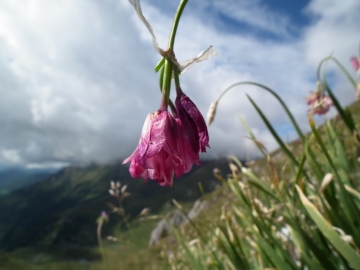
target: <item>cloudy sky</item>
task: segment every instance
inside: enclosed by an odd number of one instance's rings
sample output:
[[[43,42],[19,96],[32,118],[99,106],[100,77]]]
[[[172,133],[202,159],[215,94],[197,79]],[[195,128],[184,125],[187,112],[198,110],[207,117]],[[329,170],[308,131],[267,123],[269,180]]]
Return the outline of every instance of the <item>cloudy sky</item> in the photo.
[[[135,149],[145,117],[149,113],[158,109],[160,97],[158,86],[158,76],[153,69],[160,57],[152,46],[150,34],[137,17],[128,0],[65,0],[59,1],[37,0],[2,0],[0,7],[0,164],[16,164],[31,167],[92,162],[106,162],[127,157]],[[183,89],[205,115],[209,106],[227,86],[239,81],[254,81],[271,87],[284,99],[305,131],[307,130],[305,96],[315,88],[315,71],[320,60],[332,53],[356,76],[349,62],[350,56],[359,54],[360,30],[360,0],[314,0],[308,1],[266,0],[189,0],[178,30],[175,52],[179,61],[193,57],[210,45],[215,47],[217,54],[214,58],[197,64],[180,78]],[[239,115],[247,122],[258,138],[270,149],[275,149],[276,145],[244,94],[249,94],[265,112],[285,140],[294,139],[294,133],[278,103],[267,93],[253,87],[242,86],[232,90],[221,100],[215,122],[209,128],[211,149],[201,158],[211,158],[231,154],[241,157],[253,154],[253,144],[242,137],[246,134],[239,120]],[[152,25],[160,46],[165,48],[178,0],[142,0],[142,7],[144,15]],[[344,105],[354,100],[354,91],[344,77],[333,65],[329,65],[332,85]]]

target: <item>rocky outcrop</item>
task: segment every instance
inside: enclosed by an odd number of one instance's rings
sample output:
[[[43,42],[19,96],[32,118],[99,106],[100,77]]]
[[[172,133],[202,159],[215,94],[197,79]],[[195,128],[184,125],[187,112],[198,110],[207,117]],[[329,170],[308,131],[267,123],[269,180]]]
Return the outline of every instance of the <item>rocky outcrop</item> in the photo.
[[[188,219],[193,219],[199,215],[201,211],[205,210],[209,204],[207,201],[201,201],[200,199],[195,202],[193,208],[188,212],[187,216],[179,210],[177,209],[173,211],[168,214],[167,218],[174,227],[178,227],[188,223]],[[161,238],[165,237],[170,234],[172,230],[166,219],[161,219],[151,233],[149,244],[150,248],[159,242]]]

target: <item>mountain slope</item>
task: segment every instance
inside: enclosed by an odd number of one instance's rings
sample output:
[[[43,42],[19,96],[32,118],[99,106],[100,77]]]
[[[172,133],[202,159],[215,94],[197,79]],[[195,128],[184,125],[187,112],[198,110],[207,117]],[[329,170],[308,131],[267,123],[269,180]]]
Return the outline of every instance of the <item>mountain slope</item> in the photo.
[[[9,193],[14,190],[28,186],[45,179],[54,174],[59,170],[57,169],[29,169],[18,167],[12,167],[8,168],[0,168],[0,195]]]
[[[144,183],[143,179],[132,179],[128,171],[128,167],[116,164],[108,165],[93,165],[85,167],[68,167],[47,179],[30,186],[0,197],[0,249],[12,250],[25,246],[78,245],[83,246],[96,244],[96,236],[94,232],[96,226],[96,219],[102,210],[109,210],[108,203],[116,204],[116,200],[108,194],[111,179],[127,185],[131,196],[124,200],[124,208],[131,218],[135,218],[143,208],[150,207],[153,213],[157,213],[163,206],[173,198],[181,201],[194,200],[200,196],[198,185],[200,181],[206,192],[212,191],[218,183],[213,174],[213,168],[217,167],[225,171],[228,171],[227,160],[205,161],[202,167],[194,167],[192,171],[178,180],[174,179],[174,185],[170,188],[161,187],[154,180]],[[104,229],[104,233],[110,233],[122,218],[115,215]]]

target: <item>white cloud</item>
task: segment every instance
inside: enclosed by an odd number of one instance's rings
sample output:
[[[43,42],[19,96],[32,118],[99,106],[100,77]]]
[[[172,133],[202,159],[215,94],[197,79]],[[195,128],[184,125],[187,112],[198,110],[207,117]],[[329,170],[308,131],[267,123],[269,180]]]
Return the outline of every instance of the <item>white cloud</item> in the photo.
[[[12,163],[17,164],[21,162],[21,157],[19,155],[18,151],[13,149],[5,149],[1,151],[1,153],[2,157],[8,162]]]
[[[2,84],[2,97],[0,101],[0,150],[3,154],[0,162],[18,157],[16,161],[32,164],[62,164],[76,162],[101,161],[105,162],[130,155],[137,144],[143,122],[147,114],[157,109],[160,102],[157,76],[152,69],[160,58],[152,46],[150,34],[138,19],[130,4],[125,0],[84,1],[86,0],[52,2],[41,0],[13,1],[8,0],[0,2],[0,80]],[[303,97],[315,87],[315,69],[320,59],[332,52],[349,68],[348,58],[358,51],[359,4],[355,1],[335,1],[313,0],[307,8],[308,14],[317,18],[303,30],[301,37],[290,37],[292,27],[288,15],[267,9],[260,1],[204,1],[189,2],[179,26],[175,49],[177,59],[183,60],[194,56],[210,45],[214,45],[218,53],[216,57],[196,65],[181,78],[182,87],[205,115],[209,106],[227,86],[238,81],[256,81],[270,87],[280,94],[304,128],[306,124],[306,107]],[[204,157],[232,154],[245,156],[250,143],[242,137],[246,134],[238,119],[239,113],[270,150],[277,146],[259,117],[245,96],[247,92],[280,131],[286,130],[288,119],[275,99],[263,90],[250,86],[239,86],[228,93],[220,103],[214,124],[209,128],[211,149]],[[153,27],[160,46],[165,48],[175,8],[175,2],[143,1],[143,12]],[[244,23],[282,38],[278,40],[260,38],[250,32],[243,36],[217,26],[220,12],[239,23]],[[341,97],[343,102],[349,102],[353,98],[351,87],[335,72],[335,88],[344,87],[349,89]]]

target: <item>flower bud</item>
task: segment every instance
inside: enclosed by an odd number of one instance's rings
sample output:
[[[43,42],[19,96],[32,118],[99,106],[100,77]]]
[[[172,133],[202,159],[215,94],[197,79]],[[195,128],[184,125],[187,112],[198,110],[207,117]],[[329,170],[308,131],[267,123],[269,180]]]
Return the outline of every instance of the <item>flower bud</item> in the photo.
[[[218,106],[218,101],[215,101],[217,102],[212,103],[209,108],[207,115],[207,122],[208,126],[213,122],[216,114],[217,104]]]

